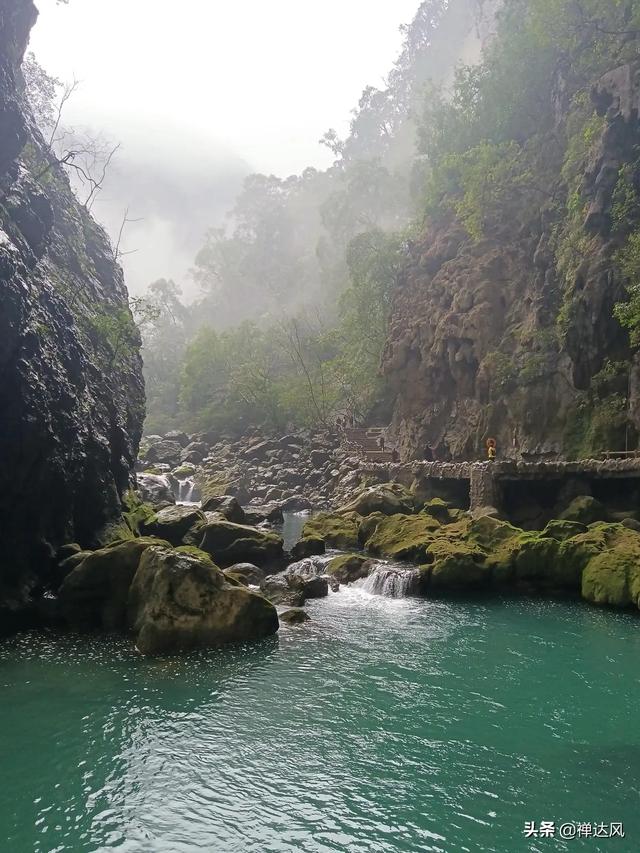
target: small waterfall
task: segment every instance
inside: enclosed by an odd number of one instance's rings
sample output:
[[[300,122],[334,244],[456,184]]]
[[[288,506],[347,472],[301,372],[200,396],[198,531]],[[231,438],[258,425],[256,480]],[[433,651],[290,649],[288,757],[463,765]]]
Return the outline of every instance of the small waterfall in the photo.
[[[290,564],[285,573],[308,579],[324,575],[326,571],[326,566],[336,554],[330,554],[328,555],[321,555],[305,558],[297,562]]]
[[[417,592],[420,575],[419,570],[393,567],[384,564],[380,564],[374,568],[362,584],[362,589],[372,594],[395,598],[402,598]]]
[[[177,503],[182,504],[197,504],[200,500],[200,493],[193,476],[185,477],[171,477],[171,485],[173,493]]]

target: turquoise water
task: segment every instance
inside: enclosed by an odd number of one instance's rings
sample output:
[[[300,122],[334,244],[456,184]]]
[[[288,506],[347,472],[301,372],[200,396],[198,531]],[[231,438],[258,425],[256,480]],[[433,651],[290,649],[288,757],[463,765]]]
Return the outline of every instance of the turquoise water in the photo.
[[[381,599],[350,588],[309,606],[314,622],[286,630],[268,642],[179,659],[149,660],[138,658],[125,640],[26,634],[0,645],[0,822],[2,851],[279,851],[324,852],[626,850],[640,850],[640,769],[639,682],[640,622],[634,616],[601,611],[580,604],[524,601],[453,603]],[[625,839],[523,839],[524,820],[625,822]]]

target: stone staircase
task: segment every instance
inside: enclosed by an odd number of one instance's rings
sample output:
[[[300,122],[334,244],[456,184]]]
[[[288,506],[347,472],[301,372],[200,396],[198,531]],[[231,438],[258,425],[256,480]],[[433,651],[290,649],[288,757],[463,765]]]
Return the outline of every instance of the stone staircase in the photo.
[[[389,450],[381,451],[378,442],[381,435],[386,433],[386,428],[382,427],[371,427],[369,428],[344,428],[342,435],[342,443],[343,447],[351,452],[356,453],[367,461],[373,462],[386,463],[393,461],[393,453]]]

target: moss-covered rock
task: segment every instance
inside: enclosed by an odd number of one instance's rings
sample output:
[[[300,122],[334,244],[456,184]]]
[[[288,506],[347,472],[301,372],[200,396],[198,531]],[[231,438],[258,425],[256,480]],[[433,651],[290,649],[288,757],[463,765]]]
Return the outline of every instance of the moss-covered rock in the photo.
[[[440,498],[432,498],[425,502],[422,508],[421,512],[432,517],[442,524],[446,524],[460,520],[463,514],[461,510],[452,508],[449,503]]]
[[[420,514],[411,516],[405,515],[399,515],[375,517],[373,529],[369,526],[363,543],[369,553],[379,556],[383,556],[398,560],[405,560],[417,563],[424,563],[429,561],[428,554],[431,547],[441,526],[435,519],[429,516]]]
[[[587,531],[587,525],[580,522],[558,519],[554,519],[548,523],[542,532],[542,537],[549,537],[557,540],[563,542]]]
[[[129,592],[127,610],[128,625],[136,636],[136,645],[142,654],[153,655],[206,647],[214,647],[227,643],[258,639],[277,632],[279,623],[276,609],[264,597],[241,586],[229,583],[220,569],[209,561],[171,548],[154,547],[146,550],[141,559]]]
[[[193,506],[176,505],[165,508],[154,514],[141,526],[145,535],[157,536],[168,541],[175,546],[179,546],[188,532],[197,525],[205,522],[206,518],[203,512]]]
[[[619,607],[640,606],[640,533],[619,524],[597,524],[591,526],[583,538],[585,547],[589,545],[595,551],[582,573],[582,596],[587,600],[597,604],[606,604]]]
[[[415,503],[414,496],[403,485],[396,483],[390,483],[376,485],[368,488],[358,494],[342,508],[339,512],[356,513],[361,516],[367,516],[377,512],[389,516],[399,514],[412,514],[415,510]]]
[[[201,507],[204,512],[215,512],[219,513],[229,521],[238,524],[246,524],[246,518],[245,513],[240,504],[235,496],[226,495],[220,496],[210,496],[207,500],[202,502]]]
[[[310,537],[322,539],[326,544],[344,550],[348,550],[359,547],[358,530],[361,518],[357,513],[351,512],[343,513],[321,513],[308,520],[305,524],[302,531],[302,538]]]
[[[572,521],[588,525],[595,522],[607,520],[607,511],[603,504],[592,496],[588,495],[581,495],[573,499],[567,508],[560,516],[560,520]]]
[[[129,589],[142,555],[149,547],[161,545],[169,548],[169,543],[155,538],[147,537],[129,540],[92,552],[66,576],[59,590],[60,609],[68,623],[78,629],[102,629],[111,631],[124,629],[126,622],[126,605]]]
[[[454,591],[473,589],[487,585],[491,579],[491,572],[481,552],[475,553],[462,547],[458,549],[452,548],[450,553],[436,559],[431,568],[429,586],[431,590],[441,592],[449,590]]]
[[[367,576],[370,570],[372,564],[370,560],[361,555],[355,554],[344,554],[333,558],[328,564],[326,570],[328,575],[334,577],[341,583],[348,584]]]
[[[275,533],[243,525],[235,524],[227,521],[217,520],[205,524],[202,529],[202,540],[199,547],[210,555],[217,564],[227,566],[240,562],[248,562],[262,566],[283,557],[283,539]]]

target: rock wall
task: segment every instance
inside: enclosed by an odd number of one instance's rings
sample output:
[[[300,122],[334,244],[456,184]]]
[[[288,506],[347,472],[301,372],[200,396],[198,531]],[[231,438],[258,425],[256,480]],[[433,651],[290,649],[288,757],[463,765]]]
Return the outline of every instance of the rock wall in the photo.
[[[594,83],[592,98],[605,124],[582,175],[581,191],[589,209],[583,226],[584,254],[575,273],[567,278],[560,274],[553,240],[558,224],[558,207],[541,203],[526,226],[511,209],[503,212],[504,220],[482,240],[474,242],[453,216],[426,229],[420,238],[408,244],[406,260],[396,296],[381,368],[396,395],[392,432],[404,459],[484,459],[486,437],[495,436],[501,458],[559,458],[572,455],[570,429],[580,418],[593,378],[607,362],[626,361],[630,366],[619,393],[630,398],[630,418],[637,431],[640,420],[638,365],[630,350],[628,337],[612,314],[615,303],[625,298],[624,285],[614,273],[613,256],[618,247],[611,226],[612,197],[621,165],[635,162],[640,135],[638,126],[639,70],[635,64],[616,68]],[[553,193],[567,192],[561,173],[563,152],[555,153],[551,141],[543,156],[557,159]],[[561,137],[566,105],[556,104]]]
[[[37,12],[31,0],[2,0],[0,7],[0,520],[0,605],[18,605],[46,584],[51,554],[64,542],[96,543],[101,529],[119,516],[121,495],[128,486],[140,437],[144,412],[144,392],[137,334],[130,314],[123,276],[106,235],[74,197],[66,175],[43,140],[25,103],[20,65]]]

